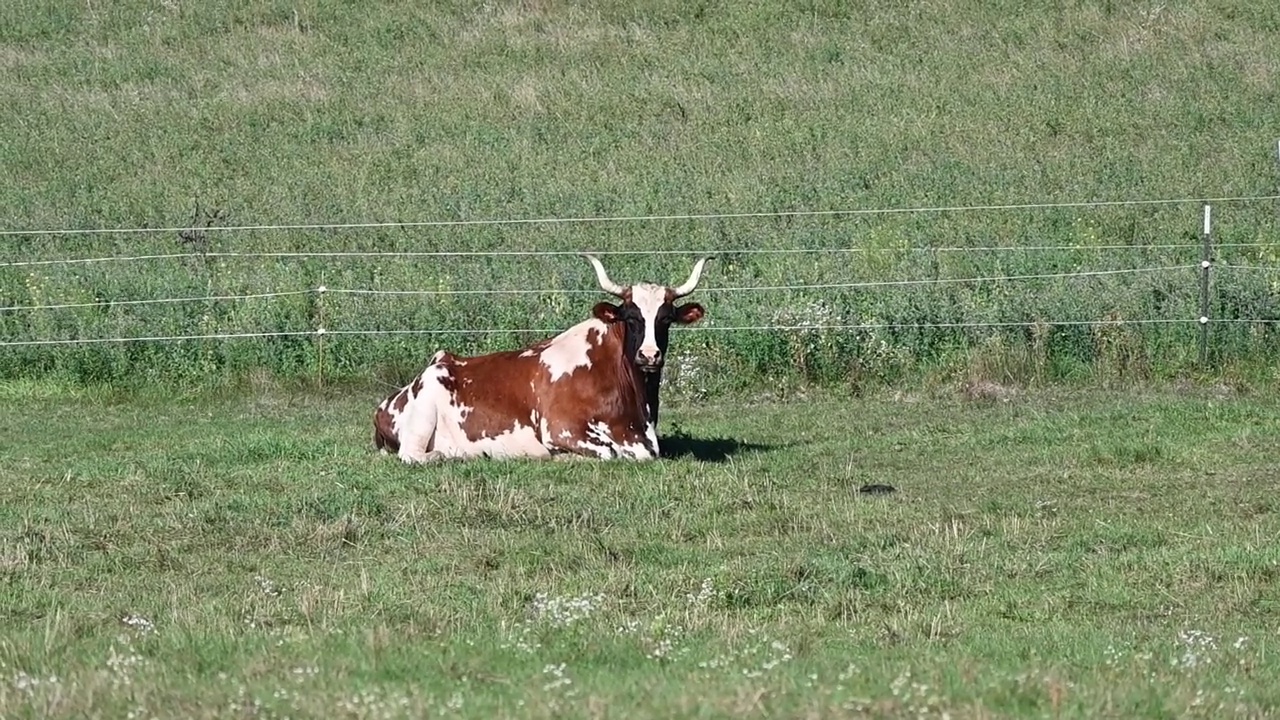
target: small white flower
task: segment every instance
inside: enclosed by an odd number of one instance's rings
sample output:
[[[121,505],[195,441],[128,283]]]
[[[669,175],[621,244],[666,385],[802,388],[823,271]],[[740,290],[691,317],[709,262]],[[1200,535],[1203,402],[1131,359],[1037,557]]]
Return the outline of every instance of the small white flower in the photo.
[[[155,626],[153,622],[146,618],[136,614],[131,613],[121,618],[121,622],[126,625],[143,634],[148,634],[155,631]]]
[[[257,583],[261,591],[265,594],[272,597],[279,597],[281,593],[273,581],[263,576],[259,575],[254,577],[255,582]]]
[[[1211,653],[1218,649],[1217,640],[1213,636],[1199,630],[1184,630],[1179,633],[1176,644],[1182,647],[1182,655],[1171,660],[1171,666],[1191,669],[1212,663]]]
[[[12,678],[12,683],[15,689],[25,691],[30,693],[45,685],[58,685],[59,679],[55,674],[44,678],[33,676],[23,671],[17,671]]]
[[[503,645],[504,648],[514,647],[525,652],[532,652],[541,646],[539,642],[530,636],[538,626],[554,628],[567,628],[590,617],[603,607],[606,599],[603,594],[586,595],[574,597],[552,597],[542,591],[535,595],[528,610],[527,617],[512,628],[514,637],[512,641]]]
[[[702,582],[699,592],[696,594],[690,593],[686,595],[686,600],[689,606],[695,608],[705,608],[719,593],[713,588],[713,583],[711,578],[706,578]]]
[[[543,690],[549,692],[571,684],[572,679],[565,675],[565,663],[549,664],[544,667],[543,674],[549,676],[554,679],[543,685]]]

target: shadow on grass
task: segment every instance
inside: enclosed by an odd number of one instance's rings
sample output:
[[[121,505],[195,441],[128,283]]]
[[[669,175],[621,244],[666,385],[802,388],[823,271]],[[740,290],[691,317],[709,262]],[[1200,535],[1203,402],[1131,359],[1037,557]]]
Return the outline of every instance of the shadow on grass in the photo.
[[[792,446],[796,443],[771,444],[767,443],[755,443],[727,437],[696,437],[678,428],[673,431],[660,436],[660,454],[663,459],[675,459],[690,458],[704,462],[725,462],[732,456],[747,453],[767,452]]]

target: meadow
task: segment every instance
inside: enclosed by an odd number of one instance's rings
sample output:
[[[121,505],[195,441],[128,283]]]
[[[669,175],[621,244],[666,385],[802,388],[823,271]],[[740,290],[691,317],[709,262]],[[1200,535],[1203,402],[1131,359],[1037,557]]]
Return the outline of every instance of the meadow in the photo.
[[[37,384],[4,385],[1,506],[0,715],[7,717],[952,717],[1265,717],[1279,705],[1276,476],[1280,431],[1273,398],[1230,387],[1181,385],[1116,391],[1040,389],[993,401],[945,393],[753,398],[728,404],[672,401],[662,429],[669,458],[655,464],[480,461],[411,468],[372,452],[367,419],[377,392],[311,392],[263,387],[251,396],[128,394],[108,389],[61,392]],[[860,492],[868,485],[892,485],[894,493]]]
[[[1276,107],[1280,107],[1280,4],[1266,0],[1160,2],[682,2],[221,0],[11,0],[0,4],[0,717],[1266,717],[1278,713],[1277,368],[1280,277]],[[544,337],[581,319],[601,294],[580,251],[600,252],[615,280],[679,282],[699,255],[715,253],[697,293],[708,318],[673,334],[660,432],[668,457],[654,464],[473,462],[409,468],[371,451],[371,408],[439,348],[478,353]],[[1214,207],[1207,360],[1198,358],[1202,211]]]

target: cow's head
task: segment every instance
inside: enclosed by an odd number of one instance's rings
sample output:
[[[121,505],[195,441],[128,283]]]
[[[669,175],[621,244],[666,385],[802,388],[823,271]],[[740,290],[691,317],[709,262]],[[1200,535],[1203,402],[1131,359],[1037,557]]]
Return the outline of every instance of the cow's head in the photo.
[[[685,283],[675,287],[644,283],[623,287],[611,281],[599,260],[589,255],[583,255],[593,264],[601,289],[620,298],[622,302],[617,305],[605,302],[598,303],[593,310],[593,316],[606,323],[625,323],[624,354],[643,372],[657,372],[661,370],[668,345],[670,328],[673,323],[686,325],[696,322],[704,316],[706,310],[698,303],[689,303],[676,306],[674,301],[693,292],[697,285],[705,263],[710,257],[699,259]]]

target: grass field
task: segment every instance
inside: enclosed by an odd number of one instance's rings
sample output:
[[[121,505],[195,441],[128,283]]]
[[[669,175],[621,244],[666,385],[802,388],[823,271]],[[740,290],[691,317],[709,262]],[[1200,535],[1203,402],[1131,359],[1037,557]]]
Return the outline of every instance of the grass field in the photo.
[[[201,236],[174,232],[19,234],[0,239],[0,307],[81,306],[0,312],[0,341],[307,331],[454,331],[442,340],[463,350],[505,347],[524,336],[468,330],[559,329],[582,318],[592,278],[574,256],[319,257],[254,258],[205,255],[254,252],[720,251],[705,280],[711,322],[723,326],[870,325],[876,328],[828,333],[707,333],[692,351],[710,376],[744,378],[759,386],[796,378],[836,383],[851,375],[887,383],[939,369],[957,375],[990,343],[1044,350],[1043,378],[1074,379],[1117,368],[1169,379],[1195,366],[1201,197],[1275,195],[1280,68],[1280,5],[1270,0],[1159,2],[772,2],[414,2],[117,0],[11,0],[0,7],[0,230],[21,231],[214,226]],[[310,336],[206,344],[7,347],[0,355],[0,378],[59,376],[91,382],[205,380],[267,368],[284,378],[317,374],[319,347]],[[1276,202],[1219,202],[1211,315],[1214,359],[1228,366],[1280,351]],[[887,209],[1184,198],[1180,204],[971,212],[535,225],[219,230],[227,226]],[[325,350],[328,375],[356,379],[421,364],[421,337],[331,336]],[[626,280],[683,278],[693,257],[610,256],[610,268]],[[188,258],[81,265],[6,265],[40,260],[190,252]],[[271,293],[303,292],[281,298],[129,305],[117,301]],[[1144,270],[1128,275],[957,282],[971,278],[1073,273],[1101,269]],[[428,291],[437,295],[342,295],[337,290]],[[1108,334],[1086,323],[1147,321]],[[856,287],[849,284],[905,280],[926,284]],[[775,287],[750,293],[716,288]]]
[[[654,464],[475,462],[411,468],[371,452],[369,416],[381,392],[311,391],[264,386],[245,394],[174,396],[8,382],[2,392],[0,514],[0,716],[21,717],[863,717],[1260,717],[1280,710],[1278,466],[1280,429],[1273,396],[1225,386],[1176,385],[1106,391],[1047,387],[979,401],[948,393],[767,397],[715,405],[671,400],[662,431],[672,457]],[[892,494],[859,493],[868,484],[891,484]]]
[[[0,5],[0,718],[503,717],[1259,717],[1280,714],[1280,522],[1278,518],[1280,241],[1275,153],[1280,92],[1280,4],[1270,0],[862,3],[840,0],[714,3],[709,0],[454,2],[302,0],[8,0]],[[709,316],[673,339],[661,432],[671,457],[655,464],[474,462],[410,468],[371,452],[371,408],[441,346],[463,353],[512,346],[581,321],[599,294],[581,250],[602,251],[614,280],[675,282],[687,276],[695,250],[716,251],[696,297]],[[908,209],[884,214],[433,226],[400,222]],[[1197,362],[1201,202],[1216,200],[1209,363]],[[85,339],[315,331],[331,334],[176,343],[24,344]],[[66,259],[173,254],[154,260],[67,263]],[[1184,199],[1179,203],[1088,206],[1089,201]],[[1025,204],[1047,207],[970,211],[935,208]]]

